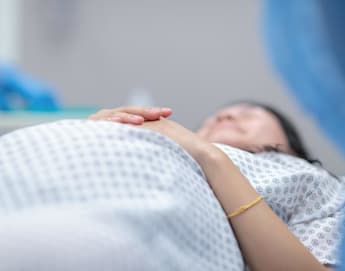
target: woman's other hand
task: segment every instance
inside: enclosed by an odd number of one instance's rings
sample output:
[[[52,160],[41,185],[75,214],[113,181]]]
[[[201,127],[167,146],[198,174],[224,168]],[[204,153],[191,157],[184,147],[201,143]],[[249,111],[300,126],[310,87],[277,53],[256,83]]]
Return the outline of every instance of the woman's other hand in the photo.
[[[136,125],[140,125],[147,121],[151,121],[158,120],[162,117],[166,118],[172,114],[172,110],[170,108],[160,107],[153,107],[131,106],[123,106],[125,107],[120,107],[113,109],[105,109],[101,110],[94,114],[89,116],[88,119],[95,120],[104,120],[116,122]]]
[[[118,108],[101,110],[95,114],[89,116],[89,119],[94,120],[104,120],[137,125],[140,127],[158,132],[170,138],[174,141],[182,146],[194,159],[200,163],[204,162],[203,159],[210,156],[213,157],[215,153],[220,152],[217,148],[194,133],[177,123],[173,121],[164,118],[171,116],[172,112],[171,108],[157,107],[124,106]]]
[[[203,139],[193,132],[187,129],[181,125],[173,121],[161,117],[159,120],[155,121],[144,122],[140,127],[158,132],[168,137],[183,147],[201,166],[209,159],[214,159],[218,157],[220,153],[223,153],[219,149],[209,142]]]

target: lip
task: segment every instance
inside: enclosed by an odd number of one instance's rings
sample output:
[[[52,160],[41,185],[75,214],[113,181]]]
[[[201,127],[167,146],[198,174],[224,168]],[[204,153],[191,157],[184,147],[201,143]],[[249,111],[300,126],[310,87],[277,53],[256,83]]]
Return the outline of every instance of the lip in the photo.
[[[244,133],[244,131],[238,124],[233,121],[227,120],[228,121],[223,121],[215,123],[213,128],[219,128],[234,129],[241,133]]]

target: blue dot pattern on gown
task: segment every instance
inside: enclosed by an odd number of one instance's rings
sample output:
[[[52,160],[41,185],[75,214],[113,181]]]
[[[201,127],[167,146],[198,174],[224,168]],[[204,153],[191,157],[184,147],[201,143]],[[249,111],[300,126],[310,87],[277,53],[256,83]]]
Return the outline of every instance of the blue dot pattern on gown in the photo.
[[[158,133],[126,125],[102,121],[68,120],[18,130],[0,137],[0,215],[3,222],[8,215],[19,214],[42,208],[67,208],[82,207],[87,216],[90,211],[90,219],[98,220],[110,227],[123,228],[136,240],[136,248],[150,262],[151,270],[160,270],[237,271],[244,269],[244,264],[237,242],[223,210],[209,186],[198,164],[177,144]],[[343,202],[343,185],[324,170],[297,158],[282,154],[270,153],[253,154],[227,146],[217,144],[235,163],[257,191],[264,196],[265,200],[290,229],[321,263],[335,264],[338,238],[339,210]],[[1,264],[6,266],[5,260]]]

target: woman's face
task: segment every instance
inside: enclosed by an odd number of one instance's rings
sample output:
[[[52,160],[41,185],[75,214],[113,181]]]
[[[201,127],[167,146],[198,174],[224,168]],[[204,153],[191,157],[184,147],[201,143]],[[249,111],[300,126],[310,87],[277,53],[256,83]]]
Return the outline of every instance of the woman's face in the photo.
[[[274,147],[278,146],[281,151],[293,154],[288,145],[288,141],[284,132],[280,125],[279,120],[270,112],[258,106],[244,103],[241,103],[224,108],[206,120],[197,132],[197,134],[208,141],[225,144],[246,150],[257,152],[266,146],[270,146]]]

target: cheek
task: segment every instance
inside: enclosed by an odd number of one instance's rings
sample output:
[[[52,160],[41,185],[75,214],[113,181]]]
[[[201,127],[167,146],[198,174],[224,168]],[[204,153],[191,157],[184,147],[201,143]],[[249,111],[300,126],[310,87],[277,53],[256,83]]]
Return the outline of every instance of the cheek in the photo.
[[[245,125],[246,133],[245,135],[248,141],[249,141],[253,144],[257,145],[266,144],[273,144],[274,134],[276,134],[272,131],[272,127],[263,123],[255,121],[250,121],[252,122],[247,122]]]
[[[278,145],[276,144],[282,145],[280,144],[286,145],[287,142],[285,136],[279,127],[276,127],[276,125],[261,125],[256,127],[256,130],[255,137],[258,142],[259,143],[269,145]]]

